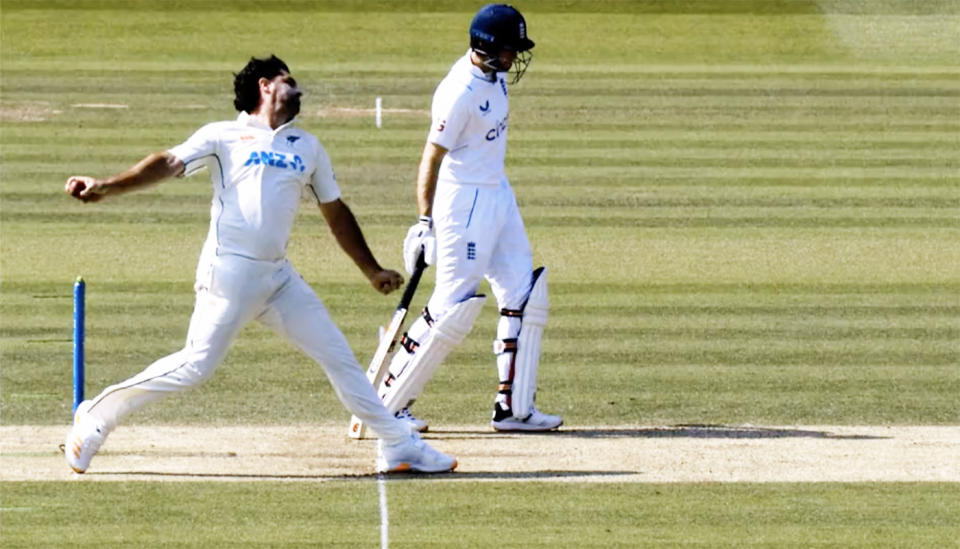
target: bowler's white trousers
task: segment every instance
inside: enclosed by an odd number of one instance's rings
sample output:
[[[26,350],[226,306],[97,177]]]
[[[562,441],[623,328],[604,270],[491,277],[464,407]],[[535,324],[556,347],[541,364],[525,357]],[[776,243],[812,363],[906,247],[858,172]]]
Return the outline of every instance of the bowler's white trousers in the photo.
[[[154,400],[198,385],[210,377],[225,355],[231,343],[244,325],[255,319],[279,333],[322,366],[337,395],[348,411],[360,418],[388,443],[397,442],[409,437],[409,427],[388,412],[370,384],[343,334],[331,319],[321,300],[286,260],[273,262],[253,260],[238,256],[220,256],[208,261],[201,261],[196,282],[196,300],[184,348],[155,362],[138,375],[106,389],[94,398],[90,413],[102,420],[110,431],[126,415]]]

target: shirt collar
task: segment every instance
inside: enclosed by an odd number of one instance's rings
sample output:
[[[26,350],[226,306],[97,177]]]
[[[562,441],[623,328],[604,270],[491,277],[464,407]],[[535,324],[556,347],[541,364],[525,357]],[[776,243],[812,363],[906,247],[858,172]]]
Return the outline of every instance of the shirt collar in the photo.
[[[463,59],[463,61],[469,69],[469,73],[474,77],[488,82],[496,82],[500,73],[496,73],[495,80],[491,81],[490,77],[481,68],[474,65],[471,59],[471,51],[473,50],[468,49],[466,54]]]
[[[296,122],[296,117],[278,127],[275,130],[262,122],[257,118],[244,111],[241,111],[238,116],[237,121],[241,125],[263,129],[277,133],[286,128],[292,125]]]

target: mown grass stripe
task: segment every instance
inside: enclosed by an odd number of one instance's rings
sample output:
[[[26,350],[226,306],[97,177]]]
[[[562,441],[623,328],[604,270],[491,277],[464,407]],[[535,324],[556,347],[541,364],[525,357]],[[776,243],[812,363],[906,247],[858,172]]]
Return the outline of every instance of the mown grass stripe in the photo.
[[[615,86],[627,86],[637,81],[682,87],[722,85],[732,89],[746,88],[761,83],[766,87],[804,86],[849,86],[849,90],[880,86],[885,89],[893,87],[910,88],[922,83],[953,90],[960,87],[960,71],[953,67],[851,65],[847,66],[804,65],[772,66],[767,64],[743,65],[718,64],[707,70],[703,66],[646,64],[623,65],[615,69],[605,64],[573,70],[564,69],[563,65],[536,60],[536,79],[525,80],[516,90],[520,91],[568,85],[571,81],[602,82]],[[164,81],[175,85],[179,82],[205,80],[223,86],[223,71],[219,68],[202,69],[195,66],[175,68],[149,63],[119,69],[115,67],[22,67],[15,65],[4,67],[4,74],[16,80],[32,79],[51,81],[56,86],[58,77],[72,80],[115,81],[134,85],[145,80]],[[331,82],[361,86],[370,81],[387,80],[400,83],[426,81],[420,75],[412,76],[409,69],[359,64],[354,66],[315,68],[307,66],[296,71],[304,85],[310,86]],[[189,94],[199,95],[194,88]]]
[[[595,114],[571,121],[561,122],[542,120],[530,120],[524,122],[524,128],[531,130],[569,131],[573,129],[597,131],[628,131],[634,129],[642,129],[646,131],[688,131],[694,128],[701,131],[708,130],[734,133],[746,131],[751,132],[761,131],[768,132],[822,132],[855,131],[876,133],[891,132],[960,132],[960,122],[929,122],[878,120],[864,121],[857,119],[805,122],[760,120],[755,122],[714,121],[709,118],[704,118],[673,122],[661,122],[662,118],[653,116],[641,124],[636,119],[626,118],[616,109],[611,109],[604,118]],[[410,128],[422,127],[422,124],[409,124]]]
[[[879,196],[875,197],[855,196],[842,196],[837,198],[761,196],[729,196],[719,195],[699,197],[690,196],[670,197],[649,197],[649,187],[638,188],[632,193],[621,193],[613,196],[603,195],[584,197],[534,193],[532,186],[526,185],[520,201],[522,206],[551,207],[612,208],[652,209],[657,208],[681,209],[686,208],[745,208],[762,209],[766,208],[867,209],[949,209],[960,208],[960,198],[953,193],[945,195],[899,197]],[[125,198],[125,204],[130,212],[142,209],[175,211],[193,207],[197,214],[207,213],[209,202],[202,193],[190,194],[142,195]],[[54,213],[41,205],[52,202],[61,203],[62,197],[44,192],[0,192],[0,197],[9,205],[17,205],[20,212]],[[396,193],[382,193],[381,195],[359,196],[350,203],[370,205],[395,205]],[[708,185],[702,185],[703,190],[709,189]]]
[[[800,176],[797,170],[711,170],[699,168],[686,170],[654,171],[637,168],[594,166],[589,168],[590,182],[608,188],[633,189],[656,189],[670,187],[760,189],[764,187],[776,188],[817,189],[908,189],[919,194],[925,188],[938,191],[955,189],[960,183],[960,175],[948,172],[916,174],[917,169],[895,174],[888,170],[873,171],[855,170],[838,173],[834,170],[805,169]],[[361,186],[374,184],[379,192],[385,192],[383,181],[400,182],[404,185],[398,192],[409,193],[411,179],[405,174],[387,173],[386,170],[395,170],[397,166],[372,163],[361,165],[342,164],[338,172],[347,192],[351,192],[351,200],[364,200],[352,185],[359,191]],[[571,186],[583,187],[583,179],[578,171],[551,167],[517,167],[511,170],[511,183],[521,194],[529,186],[552,186],[559,189]],[[23,167],[4,166],[4,184],[0,192],[0,196],[13,189],[33,188],[55,177],[59,180],[63,169],[49,166]],[[198,176],[179,188],[175,193],[209,200],[210,196],[203,176]],[[73,170],[93,172],[103,166],[90,162],[73,164]],[[123,199],[149,201],[164,194],[153,194],[142,198],[132,195]],[[65,198],[56,189],[48,197]],[[163,192],[171,192],[172,183],[167,183]]]
[[[788,218],[752,216],[684,216],[679,212],[676,217],[613,217],[600,214],[568,215],[538,215],[534,213],[525,215],[527,225],[545,227],[569,227],[573,225],[587,227],[680,228],[700,229],[705,228],[869,228],[960,228],[960,218],[955,216],[933,217],[902,217],[880,216],[845,217],[801,216]],[[91,226],[124,224],[135,225],[165,224],[170,225],[206,225],[209,221],[209,213],[157,212],[139,212],[102,212],[97,215]],[[34,212],[30,213],[2,211],[0,215],[0,221],[7,223],[50,223],[69,224],[75,222],[75,213]],[[409,215],[400,215],[368,217],[362,214],[356,216],[364,226],[400,226],[409,219]]]
[[[511,164],[518,167],[549,166],[560,168],[589,167],[602,159],[603,165],[609,168],[723,168],[727,169],[764,168],[786,169],[791,168],[891,168],[960,169],[960,156],[953,158],[949,156],[909,156],[837,157],[830,155],[811,155],[805,158],[794,155],[720,156],[715,157],[695,156],[697,151],[670,151],[675,154],[646,154],[641,150],[607,150],[603,155],[590,155],[588,150],[574,155],[544,154],[512,157]],[[6,161],[25,164],[41,163],[48,153],[15,153],[6,154]],[[409,155],[380,155],[380,160],[394,161],[398,165],[409,164]],[[348,154],[339,157],[340,162],[362,164],[367,157]],[[103,155],[103,162],[121,163],[123,158],[129,158],[129,155]],[[68,156],[78,159],[86,158],[82,153],[76,152]]]
[[[781,306],[767,305],[744,306],[740,305],[704,305],[700,306],[676,304],[666,305],[631,305],[627,306],[609,305],[595,305],[591,307],[565,304],[561,301],[551,312],[556,316],[579,315],[591,310],[603,316],[608,316],[612,318],[644,316],[655,317],[707,317],[711,316],[730,317],[795,319],[800,318],[828,320],[833,318],[844,319],[863,319],[876,318],[940,316],[960,318],[960,304],[946,302],[915,306],[903,305],[854,305],[848,304],[835,306],[795,304]],[[690,291],[690,295],[699,295],[706,292]],[[831,295],[829,292],[816,295]],[[844,293],[841,295],[858,295]],[[960,300],[956,295],[954,301]]]
[[[790,282],[762,283],[747,281],[734,282],[658,283],[635,281],[629,283],[607,282],[588,282],[561,280],[551,282],[551,289],[566,294],[594,294],[601,296],[620,294],[628,296],[684,294],[727,294],[733,297],[756,294],[762,296],[875,296],[886,300],[886,296],[907,295],[914,302],[916,294],[947,295],[960,299],[960,281],[952,283],[935,283],[919,281],[910,281],[881,283],[864,281],[860,282],[813,283]],[[114,294],[173,294],[184,293],[193,294],[192,281],[153,280],[97,281],[96,291]],[[62,281],[40,278],[12,280],[5,278],[0,280],[0,296],[14,294],[41,298],[53,295],[71,295],[72,289],[62,287]],[[328,281],[323,284],[332,293],[352,297],[361,289],[366,289],[366,284],[361,282],[354,283]],[[846,309],[847,305],[836,305],[837,310]],[[583,307],[594,307],[595,303],[587,303]],[[744,310],[753,306],[743,305]],[[960,302],[956,311],[960,314]]]
[[[910,140],[874,140],[857,135],[846,138],[827,139],[822,136],[811,135],[805,139],[785,138],[781,135],[771,135],[764,139],[743,138],[738,135],[715,134],[708,139],[699,134],[685,139],[665,138],[661,135],[632,132],[622,132],[616,136],[583,138],[560,136],[541,137],[521,133],[511,139],[516,157],[538,154],[542,151],[562,149],[608,154],[613,151],[643,150],[680,154],[689,154],[695,151],[737,151],[748,150],[754,153],[766,151],[783,151],[828,154],[847,152],[902,154],[921,152],[926,154],[951,155],[960,147],[960,137],[948,134],[937,136],[926,135]],[[56,154],[65,159],[83,159],[83,155],[77,155],[78,137],[74,135],[52,138],[24,135],[7,135],[14,132],[4,132],[0,144],[5,144],[4,159],[12,162],[10,155],[39,154]],[[121,136],[83,136],[81,144],[83,148],[104,147],[123,151],[124,158],[158,145],[159,139],[154,135],[137,138],[125,138]],[[364,142],[365,146],[372,149],[370,154],[379,158],[392,149],[409,149],[412,144],[420,145],[419,137],[381,138]],[[348,135],[326,137],[332,147],[350,139]],[[357,140],[364,137],[358,133]]]
[[[960,329],[945,327],[912,327],[890,328],[858,327],[835,327],[812,325],[803,325],[789,328],[747,327],[732,327],[707,329],[699,327],[701,317],[686,320],[697,325],[669,328],[635,325],[608,326],[589,328],[560,324],[550,328],[548,337],[572,341],[604,342],[614,347],[626,337],[642,341],[663,341],[665,345],[678,341],[696,345],[719,340],[732,341],[789,341],[841,343],[854,345],[865,342],[904,340],[929,343],[947,343],[960,341]],[[182,307],[173,312],[168,327],[162,328],[157,325],[123,325],[111,327],[108,333],[97,333],[97,339],[112,338],[161,336],[166,333],[178,336],[183,333],[183,322],[176,315],[188,316],[192,308]],[[64,337],[62,326],[1,326],[0,337],[26,339],[30,342],[72,342],[71,337]],[[118,309],[101,307],[96,311],[100,321],[121,316],[148,314],[144,307]]]
[[[743,348],[730,350],[737,344],[732,344],[723,349],[706,349],[695,345],[691,348],[670,348],[665,344],[658,345],[650,341],[651,348],[636,347],[627,349],[595,348],[585,349],[581,343],[579,349],[572,347],[564,353],[555,349],[544,352],[541,356],[542,364],[605,364],[617,367],[697,366],[703,369],[704,375],[708,375],[710,366],[772,368],[784,366],[850,367],[857,366],[885,367],[889,366],[901,368],[916,367],[955,366],[960,358],[960,353],[953,351],[904,350],[894,349],[874,350],[872,345],[850,346],[844,349],[831,350],[827,349],[796,350],[792,348],[774,349],[767,351],[757,350],[753,344],[743,342]],[[960,391],[960,379],[953,383]],[[583,352],[589,352],[590,358],[582,357]]]
[[[621,81],[619,86],[581,86],[540,88],[537,95],[543,97],[593,97],[620,96],[633,98],[654,97],[679,97],[702,98],[719,97],[808,98],[860,98],[877,97],[890,98],[901,97],[911,99],[929,97],[952,99],[960,97],[960,89],[953,87],[893,87],[847,88],[801,87],[729,88],[713,86],[696,88],[692,87],[644,87],[637,85],[630,85]]]

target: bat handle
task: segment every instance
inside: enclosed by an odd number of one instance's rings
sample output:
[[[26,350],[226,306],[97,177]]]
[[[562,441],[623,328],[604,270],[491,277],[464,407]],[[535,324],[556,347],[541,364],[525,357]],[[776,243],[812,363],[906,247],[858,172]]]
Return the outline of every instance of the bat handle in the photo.
[[[405,289],[400,302],[400,308],[408,309],[423,273],[427,266],[423,249],[421,247],[414,270]]]

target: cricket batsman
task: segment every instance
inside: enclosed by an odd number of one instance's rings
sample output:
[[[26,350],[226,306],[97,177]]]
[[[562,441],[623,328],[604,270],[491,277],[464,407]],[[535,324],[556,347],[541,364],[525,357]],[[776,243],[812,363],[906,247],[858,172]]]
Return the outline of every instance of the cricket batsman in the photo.
[[[528,36],[525,18],[512,6],[493,3],[478,10],[469,27],[470,49],[455,63],[432,95],[432,121],[420,161],[416,184],[418,222],[410,228],[403,244],[406,271],[411,272],[422,249],[428,264],[435,265],[436,288],[422,314],[401,338],[401,348],[394,356],[378,391],[389,409],[421,430],[428,428],[409,409],[446,355],[467,336],[486,299],[476,293],[482,280],[488,280],[501,314],[493,347],[498,371],[498,389],[494,400],[491,426],[498,431],[551,431],[562,425],[561,417],[540,412],[535,406],[541,338],[548,314],[547,269],[533,268],[531,247],[504,167],[509,121],[508,83],[517,84],[531,60],[534,43]]]

